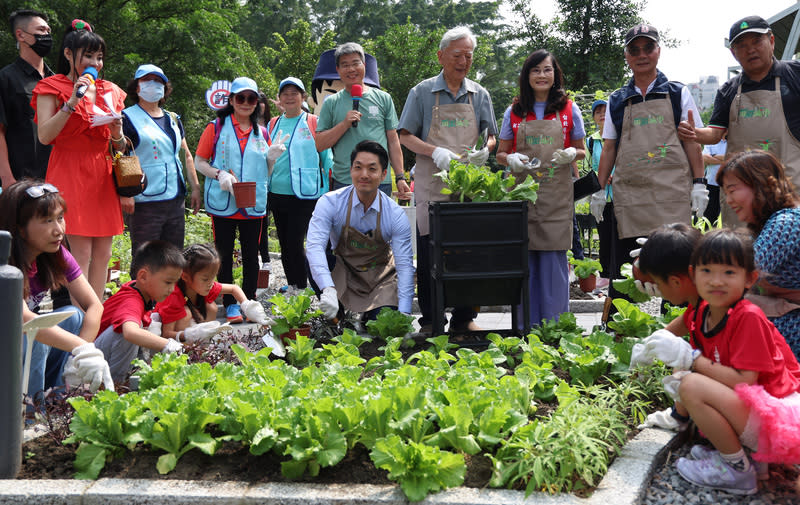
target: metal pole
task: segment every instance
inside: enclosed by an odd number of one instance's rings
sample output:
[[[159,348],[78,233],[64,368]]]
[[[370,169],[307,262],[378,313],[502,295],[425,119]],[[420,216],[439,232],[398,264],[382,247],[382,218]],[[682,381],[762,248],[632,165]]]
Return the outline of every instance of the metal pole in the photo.
[[[0,231],[0,306],[0,338],[3,342],[0,354],[0,479],[14,479],[20,470],[22,458],[22,443],[23,425],[21,404],[22,398],[22,308],[23,276],[21,271],[15,267],[7,264],[11,245],[11,234],[6,231]]]

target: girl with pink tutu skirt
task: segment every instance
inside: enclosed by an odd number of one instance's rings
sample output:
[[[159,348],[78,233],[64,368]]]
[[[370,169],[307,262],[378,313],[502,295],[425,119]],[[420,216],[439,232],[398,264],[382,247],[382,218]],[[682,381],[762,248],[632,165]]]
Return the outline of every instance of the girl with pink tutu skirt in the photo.
[[[757,280],[752,243],[748,236],[726,229],[709,232],[699,242],[692,255],[690,273],[702,300],[693,313],[684,315],[691,335],[691,350],[669,337],[646,344],[659,358],[683,354],[683,367],[692,371],[683,377],[678,388],[679,400],[701,431],[713,445],[714,449],[696,445],[691,451],[692,459],[682,458],[676,462],[677,471],[687,480],[698,485],[744,495],[755,494],[758,488],[755,465],[744,452],[743,445],[753,450],[752,459],[762,462],[800,464],[800,365],[783,337],[757,306],[742,297]]]

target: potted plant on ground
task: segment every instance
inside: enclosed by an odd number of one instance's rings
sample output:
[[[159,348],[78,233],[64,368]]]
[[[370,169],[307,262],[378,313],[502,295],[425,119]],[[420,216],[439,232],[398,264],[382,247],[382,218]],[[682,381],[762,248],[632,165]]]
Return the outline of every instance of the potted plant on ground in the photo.
[[[272,305],[271,309],[275,323],[272,328],[273,332],[283,338],[294,338],[296,331],[305,336],[310,336],[310,325],[308,321],[322,314],[320,310],[311,308],[312,297],[314,294],[311,289],[307,289],[300,293],[287,297],[279,293],[270,298],[269,301]]]
[[[588,293],[594,291],[596,287],[597,273],[602,270],[600,262],[589,258],[583,259],[575,259],[569,250],[568,255],[568,260],[570,264],[574,266],[574,271],[579,280],[579,284],[581,291]]]

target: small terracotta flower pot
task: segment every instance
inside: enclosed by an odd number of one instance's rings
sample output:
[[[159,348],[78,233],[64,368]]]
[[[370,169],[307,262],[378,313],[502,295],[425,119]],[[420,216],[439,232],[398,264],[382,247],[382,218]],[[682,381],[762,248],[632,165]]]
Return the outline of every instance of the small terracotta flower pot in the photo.
[[[254,207],[256,199],[256,182],[239,182],[233,184],[234,195],[237,207],[242,209],[245,208]]]
[[[296,340],[296,332],[303,336],[310,337],[311,330],[311,326],[309,324],[305,324],[298,328],[292,328],[286,333],[280,335],[281,339],[285,341],[288,340]]]
[[[257,288],[261,289],[265,289],[269,287],[270,271],[268,270],[259,270],[257,282]]]
[[[589,293],[595,290],[596,286],[597,278],[595,275],[591,275],[591,276],[584,278],[579,279],[579,286],[581,290],[585,293]]]

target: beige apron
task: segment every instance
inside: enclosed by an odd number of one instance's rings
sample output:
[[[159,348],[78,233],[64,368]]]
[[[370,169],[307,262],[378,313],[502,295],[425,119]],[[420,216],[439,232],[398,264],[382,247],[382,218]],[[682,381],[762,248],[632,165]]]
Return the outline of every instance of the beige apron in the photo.
[[[353,189],[348,199],[347,217],[334,253],[336,257],[336,264],[332,273],[332,278],[340,300],[346,309],[357,312],[363,312],[384,306],[398,306],[397,276],[390,244],[383,240],[381,232],[381,223],[382,201],[379,199],[379,210],[376,220],[376,226],[372,237],[366,235],[354,228],[350,227],[353,194],[357,191]],[[379,193],[375,198],[381,198]]]
[[[645,100],[625,107],[614,176],[612,182],[615,215],[617,219],[619,235],[622,239],[647,235],[660,225],[677,222],[690,224],[691,212],[691,185],[692,177],[687,157],[678,138],[674,120],[671,100],[668,94],[664,99]]]
[[[741,80],[729,112],[728,140],[726,158],[734,153],[750,150],[762,150],[770,152],[780,159],[786,167],[786,176],[792,180],[796,187],[800,187],[800,143],[792,134],[787,125],[783,109],[780,88],[780,78],[775,76],[775,91],[759,90],[741,93]],[[730,227],[743,226],[726,202],[724,192],[720,192],[723,225]]]
[[[435,104],[433,108],[431,123],[426,142],[435,146],[446,148],[457,154],[465,153],[466,148],[474,146],[478,139],[478,126],[472,102],[472,93],[468,93],[468,103],[459,103],[439,105],[439,92],[437,92]],[[421,237],[429,234],[429,226],[428,203],[432,201],[450,201],[452,196],[440,194],[445,185],[441,179],[433,175],[439,171],[431,157],[418,154],[416,158],[415,181],[415,194],[417,226]]]
[[[563,148],[565,140],[561,122],[557,120],[533,120],[520,122],[516,136],[516,152],[526,155],[530,158],[538,158],[543,163],[537,168],[513,175],[518,183],[522,183],[529,174],[540,185],[536,202],[528,210],[528,250],[553,251],[570,249],[572,240],[572,225],[574,208],[573,195],[572,169],[570,164],[564,165],[554,165],[551,161],[555,150]]]

